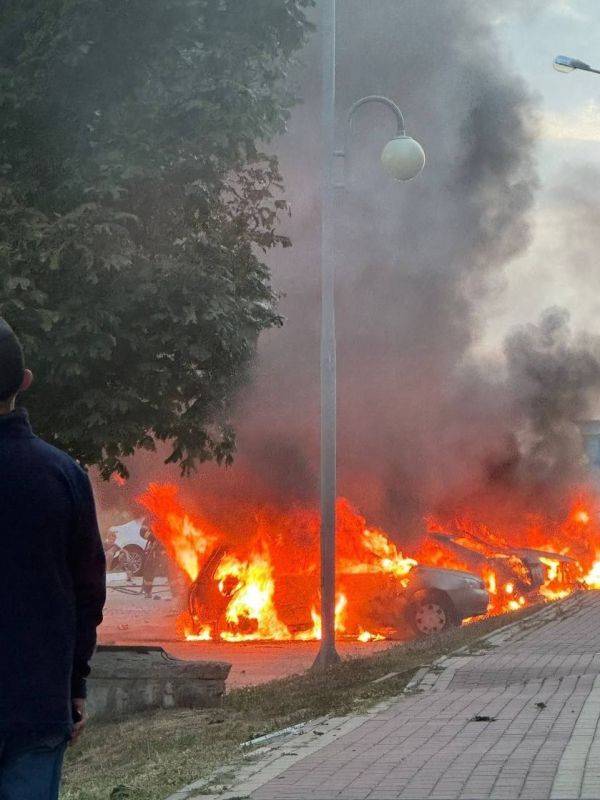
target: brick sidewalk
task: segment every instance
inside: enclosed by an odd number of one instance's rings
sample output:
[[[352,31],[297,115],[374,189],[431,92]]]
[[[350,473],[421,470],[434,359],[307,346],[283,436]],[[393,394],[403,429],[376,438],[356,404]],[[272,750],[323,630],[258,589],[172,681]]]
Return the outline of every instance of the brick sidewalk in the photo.
[[[423,691],[395,699],[377,713],[344,721],[325,736],[323,746],[314,743],[305,757],[292,740],[280,759],[220,796],[233,798],[250,797],[254,800],[387,800],[393,798],[449,800],[453,798],[529,798],[533,800],[600,799],[600,593],[585,593],[553,609],[514,628],[491,637],[482,653],[446,659],[441,670],[430,672],[419,686]],[[493,718],[489,721],[474,721],[475,716]]]

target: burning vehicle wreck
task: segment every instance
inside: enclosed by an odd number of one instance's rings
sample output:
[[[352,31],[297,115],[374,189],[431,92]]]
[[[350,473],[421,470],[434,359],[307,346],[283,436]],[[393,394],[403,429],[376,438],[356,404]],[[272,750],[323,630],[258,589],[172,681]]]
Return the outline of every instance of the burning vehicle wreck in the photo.
[[[483,615],[506,613],[534,603],[559,599],[578,589],[600,588],[600,561],[595,555],[595,525],[590,514],[575,507],[563,521],[499,533],[481,525],[470,528],[464,523],[454,529],[431,522],[415,542],[407,538],[402,553],[396,543],[401,539],[373,526],[344,498],[337,502],[335,629],[338,637],[362,642],[433,634]],[[308,641],[321,639],[319,549],[320,516],[310,505],[291,506],[239,504],[218,509],[210,499],[182,498],[175,484],[151,484],[137,500],[144,510],[144,518],[162,547],[170,570],[181,577],[177,594],[181,601],[181,613],[177,623],[178,635],[190,641]]]
[[[432,531],[427,535],[444,552],[452,556],[484,579],[490,593],[492,606],[497,611],[514,610],[527,602],[542,599],[558,599],[581,587],[582,570],[577,560],[567,555],[533,548],[514,548],[494,537],[487,540],[471,532],[461,530],[456,532]]]
[[[175,486],[152,484],[139,500],[152,519],[152,529],[170,557],[186,576],[189,588],[187,608],[178,622],[179,633],[189,640],[255,641],[259,640],[302,641],[317,640],[321,638],[319,561],[318,556],[319,514],[302,507],[285,512],[265,509],[242,520],[237,516],[229,529],[183,506]],[[389,535],[379,529],[367,526],[365,519],[345,500],[338,501],[336,635],[362,641],[438,633],[488,611],[489,595],[484,579],[468,571],[431,565],[403,555]]]
[[[465,618],[486,614],[490,597],[483,581],[468,572],[415,565],[403,577],[390,573],[338,573],[339,594],[336,609],[336,629],[338,634],[366,641],[376,638],[393,638],[406,633],[407,625],[416,635],[423,636],[442,632],[452,626],[460,625]],[[236,608],[248,605],[238,597],[248,591],[241,574],[227,571],[227,554],[223,548],[216,548],[189,589],[189,615],[194,629],[189,639],[210,630],[210,636],[233,640],[237,636],[230,628],[234,622],[239,636],[247,639],[260,638],[260,616],[238,615]],[[287,574],[277,576],[273,594],[273,603],[282,626],[279,631],[283,638],[303,640],[320,638],[320,620],[313,601],[318,594],[318,579],[316,575]],[[369,620],[369,632],[360,624]]]
[[[511,612],[530,604],[559,599],[579,589],[600,588],[600,561],[596,553],[596,512],[578,500],[565,518],[554,521],[528,521],[519,528],[456,523],[456,528],[430,520],[420,536],[412,539],[372,526],[349,501],[339,497],[336,515],[336,636],[362,642],[436,633],[482,615]],[[150,484],[138,498],[145,521],[161,544],[170,565],[181,575],[181,613],[177,623],[177,635],[190,641],[308,641],[321,639],[319,550],[320,516],[313,506],[301,505],[223,503],[220,508],[213,497],[194,493],[185,497],[177,484]]]

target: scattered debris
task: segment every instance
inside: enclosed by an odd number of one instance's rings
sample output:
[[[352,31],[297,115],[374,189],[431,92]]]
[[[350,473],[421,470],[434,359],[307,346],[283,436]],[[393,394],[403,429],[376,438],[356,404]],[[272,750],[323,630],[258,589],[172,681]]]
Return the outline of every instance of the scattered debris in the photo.
[[[395,671],[397,672],[391,672],[384,675],[372,681],[373,684],[377,684],[385,681],[395,677],[401,674],[402,673]]]
[[[538,709],[542,710],[546,708],[547,706],[547,704],[545,702],[541,701],[540,702],[536,702],[535,705]]]
[[[307,722],[302,722],[270,733],[264,734],[242,743],[240,746],[242,748],[253,747],[281,736],[297,734],[303,732],[304,728],[311,723]]]
[[[420,670],[429,669],[429,665],[417,665],[416,667],[412,666],[410,668],[398,671],[391,672],[384,675],[371,681],[372,684],[378,684],[397,677],[407,675],[412,675],[414,678],[418,674]],[[411,688],[411,681],[406,688]]]
[[[471,722],[492,722],[496,721],[496,717],[493,717],[485,715],[476,715],[469,720]]]

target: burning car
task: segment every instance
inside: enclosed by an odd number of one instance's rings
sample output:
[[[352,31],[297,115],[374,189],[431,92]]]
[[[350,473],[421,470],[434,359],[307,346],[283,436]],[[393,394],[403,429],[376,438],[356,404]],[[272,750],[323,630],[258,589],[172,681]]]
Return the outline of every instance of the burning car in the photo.
[[[497,610],[511,610],[525,604],[527,600],[541,598],[556,599],[569,593],[580,586],[581,568],[576,559],[558,553],[530,548],[511,548],[505,543],[493,540],[487,541],[475,534],[465,531],[450,532],[434,531],[429,533],[429,537],[447,553],[452,554],[460,564],[465,564],[485,579]]]
[[[179,632],[189,640],[255,641],[260,640],[297,641],[318,640],[321,636],[319,558],[320,519],[318,513],[301,506],[288,511],[269,506],[241,515],[240,510],[224,525],[198,507],[193,512],[182,503],[177,486],[153,483],[139,500],[150,515],[153,532],[189,581],[188,608],[179,620]],[[440,632],[466,619],[487,613],[489,597],[483,580],[467,571],[426,566],[402,554],[394,540],[383,530],[369,525],[351,504],[341,498],[337,505],[337,564],[336,635],[365,641],[404,635],[409,627],[420,636]]]
[[[411,571],[410,578],[406,591],[406,619],[417,634],[425,635],[442,631],[453,625],[460,625],[464,619],[482,615],[488,611],[489,595],[483,580],[469,572],[424,566],[417,566]]]
[[[393,535],[373,525],[346,499],[338,498],[336,509],[336,562],[337,584],[335,625],[338,636],[364,641],[399,636],[411,627],[419,636],[439,632],[470,617],[519,609],[529,601],[561,598],[583,585],[600,589],[600,558],[594,555],[595,541],[590,532],[582,536],[592,517],[579,503],[561,525],[496,533],[486,525],[473,523],[473,531],[449,529],[430,518],[429,533],[423,536]],[[188,640],[237,642],[263,640],[292,641],[321,639],[319,562],[320,514],[310,504],[265,503],[259,506],[242,499],[230,505],[221,498],[195,491],[185,496],[177,485],[152,483],[137,499],[156,538],[161,544],[170,563],[183,576],[185,607],[177,621],[177,633]],[[411,551],[412,558],[403,553],[399,545]],[[543,550],[530,547],[544,543]]]
[[[452,626],[460,625],[465,618],[486,614],[489,602],[489,596],[483,580],[468,572],[416,565],[414,561],[405,575],[359,571],[340,573],[337,580],[339,590],[336,607],[336,630],[338,634],[366,641],[373,638],[389,638],[405,634],[407,623],[415,634],[422,636],[442,632]],[[235,569],[237,559],[230,559],[225,549],[219,547],[210,556],[189,590],[189,613],[194,630],[187,638],[217,638],[232,640],[261,638],[260,615],[249,608],[248,583],[243,570]],[[271,605],[277,616],[279,638],[302,640],[320,638],[320,619],[313,602],[319,591],[317,574],[280,574],[272,588]],[[255,588],[249,593],[261,594]],[[368,620],[369,632],[364,626]]]

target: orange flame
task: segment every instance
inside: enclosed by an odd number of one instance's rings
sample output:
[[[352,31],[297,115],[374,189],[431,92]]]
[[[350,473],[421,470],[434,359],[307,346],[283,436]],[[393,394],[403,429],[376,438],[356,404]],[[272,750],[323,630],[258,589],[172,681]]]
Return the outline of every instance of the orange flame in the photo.
[[[319,514],[308,509],[294,509],[286,513],[267,507],[251,513],[245,523],[235,520],[233,532],[219,526],[205,514],[195,513],[183,505],[176,486],[151,484],[138,500],[152,516],[152,530],[190,581],[209,581],[218,600],[215,615],[201,613],[186,630],[183,621],[180,628],[190,641],[209,641],[212,637],[234,642],[265,639],[302,641],[321,638],[321,620],[318,611],[318,560]],[[406,585],[411,570],[419,563],[477,573],[486,584],[490,597],[489,613],[502,613],[543,598],[552,600],[569,595],[586,569],[585,586],[600,589],[600,554],[595,561],[592,543],[600,539],[600,531],[595,531],[596,509],[592,515],[579,497],[562,524],[546,522],[539,518],[524,521],[518,529],[503,532],[464,519],[448,525],[431,523],[432,531],[458,531],[458,545],[454,550],[445,544],[444,536],[422,540],[413,558],[405,556],[385,531],[372,527],[345,499],[337,503],[337,566],[343,592],[336,596],[335,632],[366,642],[384,638],[389,632],[361,592],[360,586],[373,587]],[[537,559],[537,577],[528,574],[527,558]],[[576,552],[578,560],[561,557]],[[295,617],[294,604],[302,608]],[[377,600],[385,606],[385,594]]]
[[[590,588],[595,589],[600,589],[600,557],[594,561],[588,573],[584,576],[583,580],[584,584]]]
[[[215,578],[219,583],[220,590],[224,593],[227,582],[233,579],[234,583],[229,590],[231,597],[225,616],[228,623],[235,629],[250,628],[247,633],[222,631],[220,636],[227,641],[249,641],[259,639],[268,639],[283,640],[292,638],[288,629],[278,617],[273,601],[275,587],[271,563],[266,555],[255,555],[246,563],[233,556],[228,555],[223,558],[216,571]]]
[[[137,501],[153,514],[153,531],[165,546],[169,554],[192,582],[196,579],[205,556],[209,550],[220,539],[219,534],[201,520],[193,520],[179,503],[177,487],[170,485],[151,484]]]
[[[403,577],[407,575],[418,562],[411,558],[406,558],[399,553],[395,544],[381,532],[367,529],[363,530],[363,543],[366,549],[376,557],[377,561],[370,564],[362,562],[350,563],[341,565],[341,570],[350,574],[364,572],[381,572]]]
[[[361,630],[357,638],[358,641],[363,642],[378,641],[386,639],[382,634],[373,634],[365,630]]]
[[[185,632],[185,636],[186,640],[191,641],[208,641],[212,640],[212,636],[210,626],[203,626],[198,633]]]
[[[321,616],[313,605],[311,609],[311,616],[313,624],[311,629],[297,633],[294,638],[298,641],[321,640],[322,636],[322,625]],[[335,633],[341,633],[345,632],[344,615],[347,605],[347,598],[343,593],[339,593],[336,597],[335,612]]]

